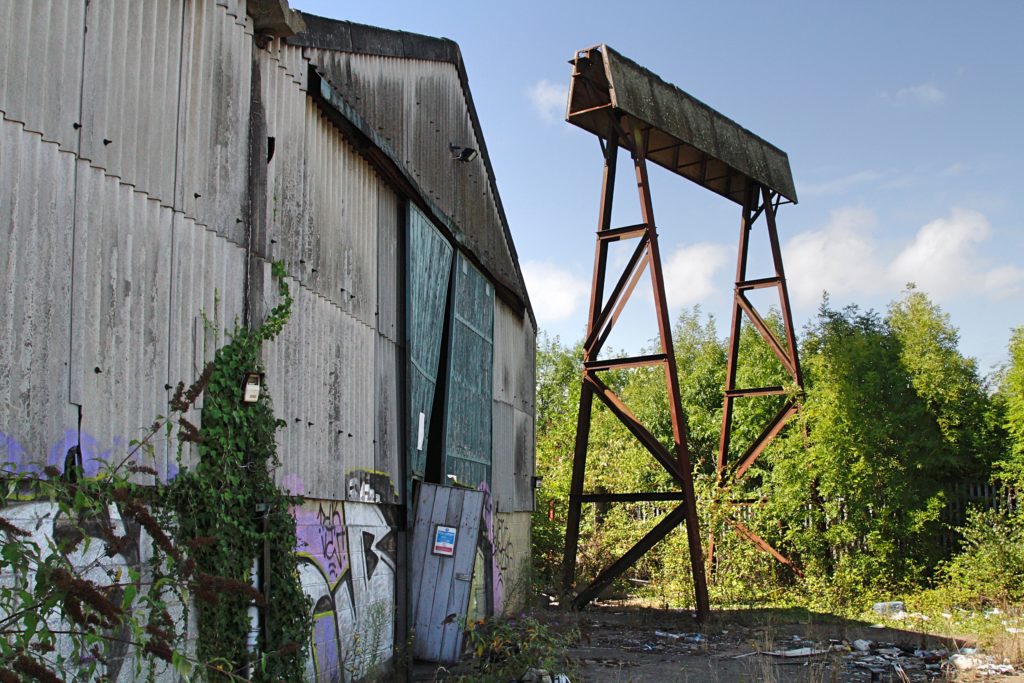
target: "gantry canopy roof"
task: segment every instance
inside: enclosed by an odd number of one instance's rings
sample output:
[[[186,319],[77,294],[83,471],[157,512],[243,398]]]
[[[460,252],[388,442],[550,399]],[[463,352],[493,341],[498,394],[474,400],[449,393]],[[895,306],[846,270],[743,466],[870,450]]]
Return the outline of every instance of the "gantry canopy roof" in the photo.
[[[786,153],[650,71],[603,44],[576,52],[566,120],[605,139],[611,139],[616,119],[620,124],[619,145],[630,150],[637,133],[647,132],[647,159],[742,205],[749,182],[763,185],[795,203],[797,198],[789,162]]]

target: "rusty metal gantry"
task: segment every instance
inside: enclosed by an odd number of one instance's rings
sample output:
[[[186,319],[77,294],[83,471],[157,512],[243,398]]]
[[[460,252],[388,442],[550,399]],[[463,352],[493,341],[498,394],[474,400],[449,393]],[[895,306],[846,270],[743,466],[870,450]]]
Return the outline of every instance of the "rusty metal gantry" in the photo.
[[[797,409],[790,399],[743,454],[733,472],[728,471],[734,403],[738,398],[787,394],[785,387],[736,388],[741,323],[744,313],[800,389],[802,381],[775,219],[781,201],[796,202],[796,195],[786,154],[607,46],[601,45],[576,52],[566,120],[599,136],[604,158],[600,213],[586,338],[583,347],[583,375],[570,492],[563,571],[563,592],[576,608],[584,606],[678,525],[686,525],[698,618],[705,619],[710,611],[699,525],[661,262],[648,177],[649,160],[743,206],[717,473],[722,489],[729,477],[740,480]],[[585,493],[584,486],[593,398],[598,398],[672,477],[681,490],[657,492]],[[576,592],[576,561],[583,504],[637,502],[641,501],[678,501],[678,505],[628,551],[600,572],[589,585]],[[674,444],[671,451],[649,432],[600,376],[601,372],[661,365],[665,373]],[[600,360],[600,352],[636,286],[649,268],[660,341],[659,354]],[[612,227],[612,212],[619,147],[630,152],[637,181],[642,222],[636,226]],[[750,230],[761,216],[765,217],[775,273],[772,277],[747,280]],[[778,291],[785,342],[784,346],[746,296],[747,291],[773,287]],[[625,240],[637,240],[630,259],[605,300],[609,244]],[[730,522],[740,535],[790,566],[795,565],[737,519]],[[709,557],[714,551],[714,538],[709,544]]]

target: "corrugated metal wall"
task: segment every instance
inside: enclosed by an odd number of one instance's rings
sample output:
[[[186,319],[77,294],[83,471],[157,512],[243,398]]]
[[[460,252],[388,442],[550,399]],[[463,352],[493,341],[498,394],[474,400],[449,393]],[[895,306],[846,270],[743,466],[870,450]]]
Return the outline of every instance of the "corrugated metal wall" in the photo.
[[[180,96],[177,103],[177,118],[179,122],[179,140],[176,157],[177,167],[176,206],[198,222],[237,244],[246,245],[246,210],[248,202],[248,148],[252,53],[252,28],[244,10],[244,0],[193,0],[185,4],[184,31],[181,47],[182,56]],[[173,106],[168,109],[168,116],[176,110]]]
[[[382,189],[379,196],[378,212],[377,321],[374,404],[376,408],[375,425],[375,470],[389,472],[397,489],[401,488],[402,473],[401,427],[404,423],[400,378],[403,353],[400,343],[401,290],[404,280],[400,241],[402,234],[400,222],[402,203],[394,193]]]
[[[277,42],[260,52],[262,97],[266,110],[267,136],[274,138],[274,155],[267,165],[267,226],[265,238],[253,246],[266,260],[281,260],[295,280],[296,311],[268,357],[268,379],[278,415],[289,424],[281,436],[282,475],[298,477],[307,496],[345,499],[348,474],[354,471],[386,473],[397,492],[400,488],[398,383],[399,199],[314,105],[303,89],[305,69],[300,50]],[[276,291],[267,278],[267,301],[273,301]]]
[[[175,182],[175,153],[179,134],[178,121],[183,5],[157,0],[91,0],[87,3],[84,57],[85,69],[82,87],[81,156],[109,175],[116,177],[167,206],[172,205]]]
[[[58,143],[65,151],[76,151],[78,146],[78,130],[74,125],[80,121],[80,102],[82,79],[85,11],[87,3],[64,0],[0,0],[0,94],[0,111],[7,120],[24,123],[26,130],[42,134],[44,140]]]
[[[500,512],[533,510],[534,440],[535,332],[528,317],[521,316],[500,301],[496,301],[494,331],[493,406],[494,419],[493,432],[493,457],[495,465],[492,494]]]
[[[374,395],[375,377],[374,372],[375,332],[309,289],[290,279],[294,304],[291,318],[278,338],[267,344],[265,355],[267,368],[266,382],[274,401],[275,413],[288,424],[277,436],[284,475],[296,475],[303,483],[305,495],[338,500],[346,499],[347,486],[346,474],[352,470],[374,471],[374,407],[368,398]],[[269,288],[273,287],[268,271],[264,276]],[[267,298],[271,301],[276,296],[268,291]]]
[[[452,164],[448,143],[479,148],[456,64],[327,52],[275,42],[256,50],[244,0],[0,0],[0,238],[11,247],[0,261],[0,459],[61,464],[67,448],[78,442],[79,409],[85,458],[115,458],[167,407],[168,387],[194,379],[250,303],[254,321],[278,300],[269,263],[284,260],[295,302],[291,321],[266,351],[267,381],[278,414],[289,424],[279,435],[283,481],[316,499],[393,501],[402,487],[402,456],[422,475],[428,436],[417,450],[420,412],[429,431],[453,248],[439,232],[388,185],[322,114],[304,90],[309,58],[320,60],[360,112],[401,156],[410,175],[451,219],[457,239],[492,276],[521,288],[483,161]],[[482,382],[451,414],[456,419],[480,395],[491,401],[490,426],[468,421],[451,439],[452,446],[489,433],[475,451],[493,450],[497,511],[526,510],[532,505],[533,328],[497,299],[479,276],[489,309],[473,290],[463,328],[489,331],[464,338],[456,325],[451,348],[459,361],[484,362],[486,368],[463,367],[449,384],[459,394],[463,375]],[[266,195],[251,203],[250,184],[261,181],[250,124],[261,119],[274,142],[274,157],[266,165]],[[158,443],[157,468],[170,477],[178,466],[171,452]],[[265,199],[266,217],[256,216],[251,258],[247,257],[250,211]],[[258,78],[261,110],[252,110],[252,83]],[[494,313],[493,326],[477,316],[485,308]]]
[[[492,451],[492,390],[494,295],[493,287],[460,252],[456,259],[453,293],[449,320],[450,330],[446,406],[446,425],[444,446],[446,478],[474,488],[483,483],[490,486]]]
[[[37,463],[46,464],[52,447],[55,451],[53,461],[63,463],[64,449],[59,448],[66,431],[77,429],[77,416],[68,402],[68,361],[70,353],[72,222],[74,203],[74,156],[24,130],[21,124],[0,118],[0,241],[4,245],[0,262],[0,394],[0,462]]]

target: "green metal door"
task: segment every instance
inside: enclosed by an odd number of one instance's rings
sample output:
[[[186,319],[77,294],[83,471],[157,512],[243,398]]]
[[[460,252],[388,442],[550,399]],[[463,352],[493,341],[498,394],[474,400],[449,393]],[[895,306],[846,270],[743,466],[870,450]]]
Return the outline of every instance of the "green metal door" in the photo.
[[[476,487],[483,483],[490,485],[491,464],[494,289],[482,274],[462,254],[458,254],[456,263],[450,333],[448,364],[445,439],[444,444],[446,482]]]
[[[451,245],[420,211],[410,204],[407,236],[407,274],[408,290],[406,316],[408,353],[409,419],[407,439],[411,474],[416,477],[424,477],[430,423],[440,357],[446,304],[453,252]]]

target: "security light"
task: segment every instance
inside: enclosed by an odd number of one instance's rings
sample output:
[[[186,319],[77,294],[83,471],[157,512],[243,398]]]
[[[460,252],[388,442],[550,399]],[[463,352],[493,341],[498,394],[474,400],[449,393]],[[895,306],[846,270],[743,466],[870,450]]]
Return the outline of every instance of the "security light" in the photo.
[[[453,161],[468,162],[475,160],[479,156],[479,152],[472,148],[459,146],[452,143],[449,146]]]

